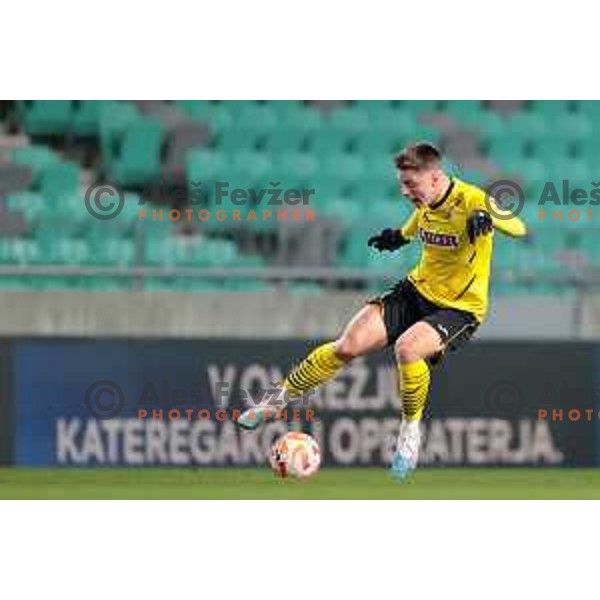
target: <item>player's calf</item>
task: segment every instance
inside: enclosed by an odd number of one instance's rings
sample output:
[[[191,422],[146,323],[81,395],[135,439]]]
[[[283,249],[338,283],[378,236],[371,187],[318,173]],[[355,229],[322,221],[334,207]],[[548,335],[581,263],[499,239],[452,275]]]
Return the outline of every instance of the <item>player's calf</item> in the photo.
[[[420,423],[428,397],[430,381],[430,372],[429,367],[425,359],[443,350],[443,342],[439,335],[428,323],[418,322],[407,330],[398,340],[395,346],[395,353],[397,361],[399,392],[402,402],[402,421],[398,437],[396,449],[392,462],[392,474],[399,479],[405,479],[417,466],[420,441]]]

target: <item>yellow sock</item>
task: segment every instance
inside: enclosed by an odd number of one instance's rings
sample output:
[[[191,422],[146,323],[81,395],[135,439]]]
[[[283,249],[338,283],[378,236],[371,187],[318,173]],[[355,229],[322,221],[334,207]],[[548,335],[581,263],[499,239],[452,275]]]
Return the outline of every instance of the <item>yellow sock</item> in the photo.
[[[292,370],[284,381],[283,386],[291,392],[302,393],[315,388],[334,378],[345,363],[336,355],[334,342],[330,342],[322,345],[314,350],[297,366]]]
[[[401,363],[398,367],[400,387],[400,393],[402,401],[402,411],[404,420],[420,420],[427,400],[430,380],[430,373],[428,365],[423,359],[418,361],[407,363]]]

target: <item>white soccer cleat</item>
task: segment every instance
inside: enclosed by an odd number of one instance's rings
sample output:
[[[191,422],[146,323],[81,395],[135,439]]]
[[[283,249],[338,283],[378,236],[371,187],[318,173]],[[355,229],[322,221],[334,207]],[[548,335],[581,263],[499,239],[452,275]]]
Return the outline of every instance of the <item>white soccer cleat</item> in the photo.
[[[262,423],[273,421],[280,418],[281,412],[287,405],[286,391],[285,387],[280,387],[280,384],[271,384],[275,387],[269,390],[266,396],[257,406],[247,409],[237,420],[237,424],[242,428],[248,430],[254,430]]]
[[[417,466],[419,449],[421,440],[420,423],[417,419],[413,421],[402,421],[400,427],[396,450],[392,459],[391,471],[393,476],[399,480],[403,480],[407,478]]]

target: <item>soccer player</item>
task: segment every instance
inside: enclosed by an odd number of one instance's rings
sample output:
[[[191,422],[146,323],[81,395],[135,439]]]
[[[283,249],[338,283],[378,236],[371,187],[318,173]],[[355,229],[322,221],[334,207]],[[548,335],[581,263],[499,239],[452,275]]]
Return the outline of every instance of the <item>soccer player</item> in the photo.
[[[407,477],[416,467],[420,443],[420,423],[430,387],[430,367],[436,364],[447,350],[456,348],[468,341],[485,318],[488,307],[488,289],[494,228],[516,238],[526,235],[526,226],[517,216],[503,214],[498,206],[488,211],[490,200],[482,189],[445,174],[442,165],[442,157],[438,149],[429,143],[417,143],[406,148],[394,158],[401,191],[414,205],[415,210],[401,229],[388,228],[369,239],[368,244],[380,252],[398,250],[416,238],[422,243],[422,252],[418,264],[388,292],[369,301],[350,321],[338,339],[317,347],[287,375],[280,387],[278,402],[283,403],[333,379],[343,367],[355,358],[394,345],[402,410],[402,420],[391,467],[393,475],[400,479]],[[241,414],[237,424],[246,429],[253,429],[276,414],[267,401]],[[499,220],[495,214],[508,217]]]

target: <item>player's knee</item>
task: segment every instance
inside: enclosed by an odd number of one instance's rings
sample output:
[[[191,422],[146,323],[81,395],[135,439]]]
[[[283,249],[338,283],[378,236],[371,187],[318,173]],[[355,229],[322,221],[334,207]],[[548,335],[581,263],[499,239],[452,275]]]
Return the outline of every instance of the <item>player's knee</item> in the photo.
[[[404,363],[414,362],[422,358],[418,352],[417,345],[413,339],[404,339],[400,338],[396,343],[395,348],[396,361]]]
[[[360,349],[358,341],[355,336],[343,336],[335,342],[335,351],[337,356],[343,361],[348,362],[360,355]]]

